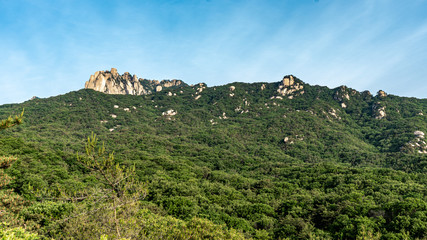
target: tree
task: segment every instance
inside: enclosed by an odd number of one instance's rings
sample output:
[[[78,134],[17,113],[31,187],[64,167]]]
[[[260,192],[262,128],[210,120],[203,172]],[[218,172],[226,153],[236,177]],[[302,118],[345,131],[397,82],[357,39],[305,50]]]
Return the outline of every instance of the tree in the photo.
[[[18,225],[21,221],[18,217],[19,212],[25,204],[25,201],[22,197],[15,193],[13,189],[8,189],[7,186],[11,182],[12,178],[5,173],[5,170],[11,166],[13,162],[17,160],[17,158],[13,156],[0,156],[0,225],[6,225],[5,228]],[[19,115],[14,116],[16,117],[9,116],[7,119],[0,121],[0,130],[4,130],[6,129],[22,123],[23,115],[24,111]],[[9,230],[3,230],[2,234]]]
[[[0,124],[0,130],[3,130],[14,126],[17,125],[21,124],[23,119],[24,109],[20,115],[13,116],[15,117],[10,116],[6,119],[1,121]]]
[[[128,167],[122,166],[115,162],[113,153],[107,154],[104,145],[98,146],[98,139],[96,135],[92,133],[85,146],[85,155],[77,155],[77,161],[87,169],[90,170],[90,174],[94,176],[102,184],[92,188],[85,193],[85,197],[78,197],[74,199],[78,202],[76,210],[72,216],[66,220],[65,234],[69,234],[77,239],[88,238],[99,238],[105,234],[114,238],[134,238],[138,233],[137,229],[133,229],[135,224],[137,213],[139,209],[139,203],[147,194],[147,185],[139,182],[136,178],[134,166]]]

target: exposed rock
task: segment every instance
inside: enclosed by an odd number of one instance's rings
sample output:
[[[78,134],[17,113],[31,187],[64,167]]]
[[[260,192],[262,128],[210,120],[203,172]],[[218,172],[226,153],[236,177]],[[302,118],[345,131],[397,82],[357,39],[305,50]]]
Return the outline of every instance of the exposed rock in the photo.
[[[164,88],[168,88],[182,86],[187,85],[180,80],[164,80],[160,81],[156,80],[151,80],[139,78],[135,75],[132,75],[126,72],[121,76],[114,67],[109,71],[98,71],[91,75],[89,80],[85,84],[85,89],[93,89],[97,91],[109,94],[122,94],[139,95],[143,95],[150,94],[155,91],[158,92]]]
[[[167,111],[162,113],[163,116],[173,116],[177,114],[177,112],[175,110],[171,109]]]
[[[169,92],[168,91],[167,96],[173,96],[172,92]]]
[[[291,75],[289,76],[285,76],[282,81],[279,85],[279,87],[277,90],[278,93],[282,96],[288,96],[288,99],[292,99],[294,96],[298,96],[304,94],[304,91],[302,91],[304,87],[302,82],[300,81],[296,81],[294,77]]]
[[[118,105],[114,105],[114,108],[117,109],[120,107]]]
[[[273,96],[269,99],[273,100],[274,99],[278,99],[282,100],[284,98],[280,96]]]
[[[195,97],[195,100],[197,100],[201,98],[201,95],[199,95]]]
[[[116,77],[119,75],[117,69],[115,68],[111,68],[111,71],[110,71],[113,76]]]
[[[378,109],[378,116],[377,114],[376,119],[381,119],[385,117],[386,117],[385,107],[382,107]]]
[[[163,116],[168,120],[172,120],[172,117],[176,115],[177,113],[178,112],[172,109],[171,109],[167,110],[168,111],[162,113],[162,117]]]
[[[264,90],[266,87],[266,85],[264,84],[261,85],[261,90]]]
[[[117,115],[113,114],[109,115],[113,118],[117,118]]]
[[[196,85],[197,89],[196,87],[196,94],[199,94],[203,92],[203,90],[207,88],[207,85],[203,83],[200,83]]]
[[[382,119],[387,116],[385,111],[386,107],[381,105],[381,103],[379,102],[374,104],[373,104],[372,108],[374,117],[379,120]]]
[[[345,103],[341,103],[341,107],[344,108],[348,107],[347,106]]]
[[[337,111],[333,108],[331,108],[328,112],[331,116],[339,120],[341,120],[341,117],[337,115]]]
[[[349,91],[347,87],[346,86],[342,86],[335,92],[334,97],[334,99],[341,102],[345,100],[349,101],[350,100]]]
[[[130,110],[131,109],[127,108],[122,109],[127,112],[130,112]]]
[[[427,154],[427,144],[424,139],[425,134],[424,133],[424,132],[418,130],[414,132],[415,139],[407,143],[403,146],[401,147],[401,151],[403,151],[413,153]]]
[[[33,96],[30,100],[40,99],[37,97],[37,96]]]
[[[379,90],[377,94],[378,96],[383,98],[387,96],[387,93],[382,90]]]
[[[229,89],[230,91],[234,91],[235,90],[235,86],[230,86]]]
[[[286,87],[294,85],[294,78],[292,75],[288,77],[284,77],[282,81],[283,85]]]
[[[345,95],[343,95],[344,98],[348,100],[350,100],[350,98],[347,92]]]
[[[419,131],[418,130],[414,132],[414,134],[415,136],[420,138],[424,138],[425,134],[423,133],[425,132]]]

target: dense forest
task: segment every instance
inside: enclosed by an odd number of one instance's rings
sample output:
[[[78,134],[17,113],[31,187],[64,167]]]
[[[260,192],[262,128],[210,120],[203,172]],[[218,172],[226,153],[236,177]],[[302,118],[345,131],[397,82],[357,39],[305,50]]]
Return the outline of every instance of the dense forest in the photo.
[[[0,119],[5,119],[0,129],[1,201],[0,237],[6,239],[129,239],[427,239],[427,145],[424,139],[427,125],[427,100],[389,95],[381,91],[374,95],[342,86],[334,89],[306,84],[295,77],[295,84],[275,83],[232,83],[224,86],[208,87],[204,84],[179,86],[144,96],[111,95],[85,89],[46,99],[35,99],[19,104],[0,105]]]

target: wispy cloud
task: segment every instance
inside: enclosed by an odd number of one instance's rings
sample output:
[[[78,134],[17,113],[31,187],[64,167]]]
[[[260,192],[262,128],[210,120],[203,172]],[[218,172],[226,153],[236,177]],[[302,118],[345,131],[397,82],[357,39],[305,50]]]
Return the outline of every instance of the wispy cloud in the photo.
[[[0,33],[0,49],[4,57],[0,59],[1,78],[0,103],[24,101],[34,95],[45,97],[82,88],[84,83],[94,71],[117,67],[121,72],[128,71],[142,77],[155,79],[180,78],[190,83],[205,82],[209,85],[219,85],[234,81],[278,81],[283,75],[294,74],[311,84],[317,84],[335,87],[344,84],[357,89],[375,91],[382,88],[395,94],[412,95],[425,98],[425,84],[427,52],[427,20],[425,16],[427,2],[423,0],[390,4],[390,1],[323,1],[315,2],[310,0],[294,1],[235,1],[218,0],[179,2],[168,1],[118,2],[85,1],[59,2],[48,1],[44,3],[28,1],[0,2],[0,24],[4,27]],[[418,88],[401,86],[402,79],[410,79]],[[17,12],[22,13],[20,18],[16,17]]]

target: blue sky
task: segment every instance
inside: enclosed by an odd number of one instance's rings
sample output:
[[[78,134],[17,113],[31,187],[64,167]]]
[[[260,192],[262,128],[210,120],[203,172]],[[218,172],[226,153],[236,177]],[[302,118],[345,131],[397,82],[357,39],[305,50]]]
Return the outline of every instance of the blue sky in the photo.
[[[83,88],[84,84],[95,71],[117,68],[120,73],[129,72],[143,78],[154,79],[181,79],[190,84],[205,82],[208,86],[221,85],[235,81],[248,82],[279,82],[284,75],[293,74],[310,84],[334,87],[346,85],[360,91],[369,90],[374,93],[380,89],[395,95],[427,98],[427,0],[318,0],[202,0],[184,1],[148,0],[140,1],[40,0],[23,1],[19,0],[0,0],[0,104],[22,102],[34,96],[47,97],[65,93]]]

